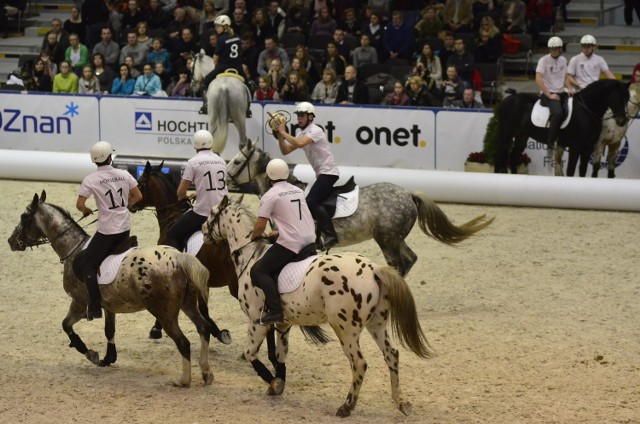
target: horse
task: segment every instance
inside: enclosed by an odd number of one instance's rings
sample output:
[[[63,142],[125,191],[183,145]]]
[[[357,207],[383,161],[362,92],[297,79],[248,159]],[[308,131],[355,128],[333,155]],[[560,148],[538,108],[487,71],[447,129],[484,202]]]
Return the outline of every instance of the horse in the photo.
[[[46,203],[46,193],[43,189],[40,196],[35,194],[8,241],[12,251],[23,251],[30,247],[50,243],[64,265],[63,280],[64,291],[71,297],[71,303],[62,324],[63,329],[70,339],[69,347],[73,347],[95,365],[108,366],[116,362],[117,354],[114,338],[116,313],[128,313],[147,310],[161,322],[167,333],[175,343],[182,357],[182,375],[173,385],[186,388],[191,382],[190,342],[179,327],[178,315],[181,309],[196,326],[201,342],[199,361],[202,377],[205,385],[211,384],[214,377],[207,357],[211,326],[200,313],[198,304],[207,304],[208,296],[207,281],[209,273],[205,267],[191,255],[179,252],[167,246],[153,246],[135,249],[126,255],[119,267],[114,282],[100,286],[102,305],[105,310],[105,334],[108,342],[106,356],[101,360],[97,352],[88,348],[73,328],[74,324],[81,320],[88,304],[88,293],[85,285],[76,275],[73,269],[73,262],[89,238],[87,234],[67,212],[57,205]]]
[[[488,218],[483,214],[459,226],[454,225],[437,205],[423,193],[416,191],[412,192],[391,183],[377,183],[359,188],[359,201],[357,209],[351,216],[332,219],[339,241],[338,246],[346,246],[362,242],[373,238],[381,249],[387,264],[397,269],[403,277],[407,275],[417,260],[417,256],[407,244],[405,240],[417,220],[422,231],[429,237],[448,245],[455,245],[467,239],[493,222],[494,218]],[[266,174],[266,168],[271,156],[259,148],[256,141],[245,146],[228,162],[228,177],[238,185],[254,181],[261,195],[269,189],[268,178]]]
[[[414,298],[407,283],[393,267],[381,266],[356,253],[346,253],[311,257],[305,271],[303,266],[303,281],[297,289],[281,295],[285,322],[276,325],[280,335],[278,339],[278,360],[274,376],[256,356],[258,349],[270,326],[255,325],[254,320],[259,319],[265,296],[250,283],[250,269],[267,247],[267,241],[259,239],[252,242],[251,235],[257,217],[242,204],[225,197],[218,206],[214,207],[210,216],[203,226],[206,241],[211,242],[222,239],[228,240],[234,261],[240,285],[240,304],[248,319],[248,336],[244,354],[260,377],[269,385],[267,395],[280,395],[284,392],[288,346],[288,333],[292,325],[318,325],[328,322],[336,333],[344,353],[351,365],[352,381],[346,400],[337,410],[336,415],[343,417],[349,416],[356,405],[367,366],[359,344],[360,335],[364,328],[370,333],[381,351],[390,373],[392,399],[399,410],[408,416],[412,405],[402,398],[399,383],[399,352],[392,345],[387,326],[391,322],[391,327],[401,344],[421,358],[430,358],[435,354],[421,328],[417,315]]]
[[[246,131],[246,117],[247,103],[252,100],[252,95],[248,87],[238,75],[227,72],[215,78],[206,90],[208,108],[209,130],[213,134],[214,140],[212,151],[220,154],[225,148],[228,136],[228,125],[231,120],[238,130],[240,146],[244,146],[247,140]],[[209,57],[202,51],[194,56],[192,74],[192,87],[198,87],[206,74],[213,70],[213,62],[209,63]]]
[[[581,177],[586,175],[588,162],[602,127],[602,118],[607,108],[611,109],[616,125],[623,126],[626,122],[626,113],[625,108],[629,95],[627,85],[616,80],[600,80],[591,84],[574,96],[572,116],[566,128],[560,130],[557,141],[558,146],[569,150],[569,158],[566,175],[573,177],[579,158],[580,162],[579,173]],[[538,99],[538,95],[529,93],[519,93],[507,97],[497,109],[498,125],[497,144],[494,159],[495,173],[506,173],[510,163],[511,172],[515,174],[522,154],[530,137],[541,143],[546,143],[548,129],[535,127],[531,121],[531,112],[535,103]]]
[[[601,160],[605,147],[607,147],[607,162],[608,178],[615,178],[615,173],[616,161],[622,140],[628,128],[640,111],[640,82],[629,85],[629,99],[627,105],[627,120],[625,125],[621,127],[615,125],[612,119],[613,115],[609,109],[605,114],[603,120],[603,126],[595,148],[593,154],[592,163],[593,167],[592,172],[592,177],[597,178],[601,164]]]
[[[177,186],[170,174],[161,173],[163,162],[154,168],[148,160],[146,165],[138,180],[138,186],[143,196],[142,200],[129,207],[130,211],[134,213],[153,206],[155,210],[160,232],[157,244],[165,244],[167,231],[178,218],[190,208],[188,200],[178,201],[176,192]],[[214,288],[228,286],[229,292],[234,298],[238,299],[238,283],[233,264],[229,257],[229,248],[227,243],[220,243],[216,244],[204,244],[195,257],[209,270],[208,287]],[[231,338],[227,330],[219,330],[214,321],[209,318],[207,309],[201,313],[209,320],[215,329],[212,335],[222,342],[228,344]],[[157,319],[148,336],[153,339],[158,339],[162,337],[162,325]]]

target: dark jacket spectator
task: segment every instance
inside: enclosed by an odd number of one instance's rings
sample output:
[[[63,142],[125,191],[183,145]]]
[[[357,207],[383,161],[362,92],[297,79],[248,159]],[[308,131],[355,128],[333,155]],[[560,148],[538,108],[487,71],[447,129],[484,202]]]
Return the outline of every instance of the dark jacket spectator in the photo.
[[[345,80],[340,85],[338,89],[338,94],[336,99],[336,103],[349,104],[369,104],[369,96],[368,89],[364,83],[357,79],[357,71],[355,67],[350,65],[345,68]]]
[[[398,11],[393,11],[391,23],[386,26],[384,33],[384,47],[391,59],[402,59],[411,60],[413,53],[413,31],[412,27],[404,22],[402,12]]]

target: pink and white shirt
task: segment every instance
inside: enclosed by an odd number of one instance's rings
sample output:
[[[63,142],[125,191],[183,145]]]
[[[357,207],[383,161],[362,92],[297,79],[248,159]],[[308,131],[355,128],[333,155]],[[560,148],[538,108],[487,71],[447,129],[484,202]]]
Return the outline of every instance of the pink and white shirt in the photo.
[[[228,194],[226,182],[227,171],[226,162],[218,155],[209,150],[201,150],[187,162],[182,179],[193,182],[196,189],[196,203],[193,210],[196,214],[207,217],[209,216],[212,208],[218,205],[224,196]]]
[[[581,53],[571,58],[568,65],[568,73],[574,76],[580,87],[582,89],[599,79],[601,74],[609,70],[608,65],[602,57],[593,53],[589,58],[583,53]]]
[[[567,60],[562,55],[554,59],[550,54],[548,54],[539,59],[535,73],[542,73],[544,83],[550,93],[562,93],[564,90],[565,78],[567,71]]]
[[[300,138],[304,136],[310,137],[314,142],[307,145],[302,148],[310,164],[315,171],[316,177],[321,174],[339,176],[339,170],[335,163],[334,157],[330,150],[330,145],[324,131],[317,124],[311,123],[304,129],[297,128],[296,132],[296,138]]]

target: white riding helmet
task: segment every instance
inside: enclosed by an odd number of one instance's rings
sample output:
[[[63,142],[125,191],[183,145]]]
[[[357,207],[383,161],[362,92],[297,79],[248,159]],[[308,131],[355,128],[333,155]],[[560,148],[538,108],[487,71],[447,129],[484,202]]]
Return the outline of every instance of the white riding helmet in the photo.
[[[596,45],[596,38],[591,35],[587,34],[582,37],[580,43],[582,45]]]
[[[100,141],[93,145],[90,152],[91,156],[92,163],[100,163],[105,162],[114,151],[110,143],[106,141]]]
[[[289,177],[289,168],[287,164],[284,160],[277,158],[279,159],[274,159],[269,162],[267,166],[266,171],[267,175],[272,181],[285,180]]]
[[[556,48],[561,47],[563,46],[563,42],[560,37],[554,36],[548,40],[548,48]]]
[[[313,105],[311,103],[307,102],[301,102],[296,105],[294,112],[294,114],[300,114],[304,113],[313,114],[315,117],[315,109]]]
[[[225,15],[219,15],[221,16],[217,16],[214,21],[214,25],[229,26],[231,25],[231,22],[229,17]]]
[[[213,145],[213,136],[209,131],[205,130],[200,130],[195,133],[193,140],[194,149],[198,150],[203,149],[211,149]]]

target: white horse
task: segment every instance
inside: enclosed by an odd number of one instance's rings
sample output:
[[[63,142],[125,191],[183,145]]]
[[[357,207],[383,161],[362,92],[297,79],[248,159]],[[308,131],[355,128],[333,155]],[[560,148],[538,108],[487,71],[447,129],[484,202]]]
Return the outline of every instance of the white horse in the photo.
[[[257,357],[258,350],[271,326],[255,325],[254,321],[259,318],[264,302],[263,292],[252,285],[249,274],[253,265],[267,248],[266,242],[262,240],[251,241],[251,234],[256,218],[243,204],[225,197],[218,206],[213,208],[211,214],[203,228],[206,242],[227,239],[239,279],[239,304],[248,317],[248,338],[244,353],[262,379],[269,384],[268,395],[280,395],[284,390],[289,330],[292,324],[308,326],[329,322],[339,339],[344,353],[351,365],[352,381],[346,401],[338,408],[336,415],[344,417],[349,415],[356,405],[367,366],[359,344],[360,335],[363,329],[367,329],[382,352],[390,372],[392,398],[399,410],[407,415],[410,411],[410,403],[402,399],[399,384],[399,351],[392,346],[388,329],[388,322],[403,345],[420,357],[427,358],[434,355],[420,326],[413,297],[406,281],[391,267],[377,265],[367,258],[354,253],[345,253],[312,257],[303,274],[304,279],[298,288],[281,296],[286,323],[278,324],[279,334],[275,367],[275,377]]]
[[[229,72],[225,72],[214,79],[209,86],[206,93],[208,106],[209,130],[213,134],[214,140],[212,151],[220,154],[225,148],[228,136],[228,126],[230,121],[234,123],[239,133],[239,144],[241,148],[247,143],[246,128],[246,116],[247,104],[251,101],[252,97],[250,90],[239,75]],[[192,73],[192,88],[197,88],[205,76],[214,69],[213,60],[202,51],[194,57]]]

